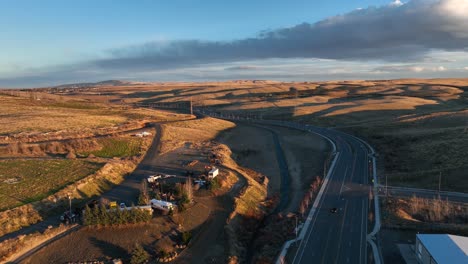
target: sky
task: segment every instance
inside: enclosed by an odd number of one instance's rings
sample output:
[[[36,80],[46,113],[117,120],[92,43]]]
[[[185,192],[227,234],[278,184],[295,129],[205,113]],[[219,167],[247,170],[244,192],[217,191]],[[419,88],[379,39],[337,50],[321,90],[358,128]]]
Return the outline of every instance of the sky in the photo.
[[[290,0],[286,1],[266,0],[249,1],[143,0],[138,1],[108,0],[55,1],[51,0],[0,0],[0,87],[43,87],[67,83],[92,82],[113,79],[136,81],[197,81],[255,79],[265,79],[289,81],[314,81],[321,80],[468,77],[468,0],[385,0],[332,0],[322,1]]]

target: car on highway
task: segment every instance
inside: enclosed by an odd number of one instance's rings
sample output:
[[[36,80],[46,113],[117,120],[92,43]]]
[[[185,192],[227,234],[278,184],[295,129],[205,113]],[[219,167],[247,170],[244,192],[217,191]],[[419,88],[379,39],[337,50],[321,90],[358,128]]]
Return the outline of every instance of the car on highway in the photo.
[[[337,213],[338,212],[338,208],[334,207],[330,209],[330,212],[333,213]]]

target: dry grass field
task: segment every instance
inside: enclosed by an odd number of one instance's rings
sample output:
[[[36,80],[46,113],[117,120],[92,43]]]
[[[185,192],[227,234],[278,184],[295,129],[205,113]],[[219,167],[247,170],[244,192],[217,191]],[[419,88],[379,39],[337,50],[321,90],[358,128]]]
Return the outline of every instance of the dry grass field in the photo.
[[[93,103],[80,99],[76,99],[65,101],[58,101],[55,99],[43,99],[39,100],[26,96],[14,96],[0,93],[0,135],[9,135],[19,133],[36,133],[58,131],[80,131],[84,129],[91,129],[111,127],[127,122],[139,120],[158,121],[173,120],[177,120],[183,117],[177,114],[155,110],[123,107],[112,105],[97,103]],[[43,94],[37,93],[39,97]]]
[[[465,203],[455,203],[437,199],[427,199],[414,197],[410,198],[394,198],[386,197],[381,203],[383,208],[382,223],[387,228],[391,228],[413,230],[420,232],[439,232],[458,233],[461,235],[468,235],[468,230],[466,224],[468,217],[468,205]]]
[[[271,119],[293,120],[322,126],[335,127],[360,136],[371,142],[379,152],[379,173],[382,182],[387,175],[389,184],[429,188],[435,188],[438,183],[438,175],[442,172],[442,189],[447,190],[464,191],[468,190],[468,177],[465,172],[468,164],[468,157],[465,153],[468,145],[468,79],[402,79],[400,80],[365,81],[299,82],[243,81],[194,83],[151,83],[120,86],[102,86],[80,92],[69,93],[71,96],[95,100],[104,99],[116,102],[155,104],[161,106],[173,106],[178,102],[193,100],[195,107],[235,114],[261,117]]]

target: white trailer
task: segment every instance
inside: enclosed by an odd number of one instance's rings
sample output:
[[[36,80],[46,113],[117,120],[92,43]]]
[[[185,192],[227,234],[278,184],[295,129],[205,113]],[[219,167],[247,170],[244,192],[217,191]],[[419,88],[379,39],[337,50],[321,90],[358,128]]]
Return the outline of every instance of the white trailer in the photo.
[[[149,132],[145,132],[147,131],[144,132],[135,134],[134,136],[139,137],[145,137],[153,135]]]
[[[157,181],[157,180],[162,178],[162,175],[160,174],[156,174],[158,175],[152,175],[147,178],[148,183],[153,183]]]
[[[215,178],[219,173],[219,169],[215,167],[213,167],[208,173],[208,178],[211,179]]]
[[[142,132],[141,134],[143,137],[150,136],[153,134],[149,132],[144,131],[146,132]]]
[[[151,202],[151,207],[155,209],[158,209],[163,211],[168,212],[171,210],[174,210],[176,207],[176,205],[170,202],[154,199],[153,199],[149,202]]]

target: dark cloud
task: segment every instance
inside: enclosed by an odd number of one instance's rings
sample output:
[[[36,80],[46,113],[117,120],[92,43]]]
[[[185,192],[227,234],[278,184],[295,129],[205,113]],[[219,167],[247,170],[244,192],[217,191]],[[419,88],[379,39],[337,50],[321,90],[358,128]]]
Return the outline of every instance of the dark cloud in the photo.
[[[174,41],[162,43],[156,42],[110,51],[110,58],[93,62],[99,67],[119,69],[120,68],[157,69],[191,66],[208,63],[242,61],[254,59],[279,58],[319,58],[349,60],[370,60],[403,61],[422,59],[424,55],[433,50],[444,50],[448,51],[467,50],[468,43],[468,7],[465,0],[414,0],[402,5],[397,2],[381,7],[373,7],[357,10],[343,15],[332,17],[313,24],[304,23],[293,27],[264,32],[257,37],[229,42],[215,42],[194,40]]]
[[[234,66],[225,68],[224,70],[229,71],[237,71],[254,70],[258,70],[259,68],[258,66],[242,65],[238,66]]]

